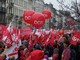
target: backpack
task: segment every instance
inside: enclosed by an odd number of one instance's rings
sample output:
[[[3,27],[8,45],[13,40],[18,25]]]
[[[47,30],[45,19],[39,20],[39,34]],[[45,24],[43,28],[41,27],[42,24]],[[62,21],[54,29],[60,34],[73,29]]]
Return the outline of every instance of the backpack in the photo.
[[[74,49],[70,49],[71,51],[71,55],[70,60],[76,60],[76,51]]]

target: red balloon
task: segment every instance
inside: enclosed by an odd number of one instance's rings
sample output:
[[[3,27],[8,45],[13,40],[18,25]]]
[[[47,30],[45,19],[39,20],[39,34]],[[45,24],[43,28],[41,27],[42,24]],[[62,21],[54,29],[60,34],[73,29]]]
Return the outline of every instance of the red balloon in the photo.
[[[43,14],[42,13],[38,13],[38,12],[34,14],[33,13],[32,20],[33,18],[33,23],[32,24],[35,28],[39,28],[43,26],[45,22],[45,19]]]
[[[44,14],[45,18],[45,19],[49,19],[51,17],[51,13],[50,10],[45,9],[42,13]]]
[[[32,10],[26,10],[28,11],[24,11],[23,18],[24,22],[31,24],[32,22],[32,16],[35,12]]]

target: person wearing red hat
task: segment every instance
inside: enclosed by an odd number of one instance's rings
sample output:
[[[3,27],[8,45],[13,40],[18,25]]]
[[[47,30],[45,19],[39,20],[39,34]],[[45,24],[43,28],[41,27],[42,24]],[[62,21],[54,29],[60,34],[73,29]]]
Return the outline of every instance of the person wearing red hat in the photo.
[[[1,57],[0,60],[3,60]]]
[[[35,51],[31,52],[30,56],[25,60],[42,60],[44,57],[44,52],[41,50],[33,50]]]
[[[66,40],[63,42],[64,48],[64,49],[62,53],[62,60],[70,60],[71,54],[70,46],[70,42]]]
[[[58,60],[58,55],[59,49],[57,48],[55,48],[54,51],[52,58],[52,60]]]

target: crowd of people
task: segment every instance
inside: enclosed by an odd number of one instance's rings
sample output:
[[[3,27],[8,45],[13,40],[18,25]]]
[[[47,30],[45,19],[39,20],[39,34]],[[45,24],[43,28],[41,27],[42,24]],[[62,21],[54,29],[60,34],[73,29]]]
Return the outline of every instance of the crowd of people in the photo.
[[[65,34],[62,36],[62,40],[60,41],[56,41],[58,40],[51,41],[53,42],[53,46],[50,44],[44,45],[44,43],[41,44],[37,42],[38,43],[33,44],[34,40],[37,38],[36,34],[33,40],[32,41],[32,46],[30,46],[29,40],[30,38],[25,39],[24,37],[21,41],[22,45],[20,47],[19,45],[18,54],[18,58],[16,59],[15,58],[14,56],[8,59],[6,59],[7,57],[4,53],[1,57],[0,55],[0,60],[75,60],[79,60],[80,58],[80,51],[79,47],[80,49],[79,45],[80,46],[78,42],[77,45],[74,45],[70,44],[70,39],[72,35],[73,34]],[[3,51],[5,47],[6,46],[3,46],[3,42],[2,44],[0,41],[0,48],[2,48],[2,45],[3,47],[3,50],[0,51],[0,52]],[[50,59],[51,56],[52,59]]]

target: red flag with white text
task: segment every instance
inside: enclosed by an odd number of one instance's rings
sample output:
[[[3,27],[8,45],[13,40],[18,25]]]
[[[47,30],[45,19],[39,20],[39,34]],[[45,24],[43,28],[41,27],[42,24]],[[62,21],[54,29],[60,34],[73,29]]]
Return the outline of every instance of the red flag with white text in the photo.
[[[3,32],[3,36],[2,41],[9,47],[11,47],[12,43],[12,38],[10,33],[11,31],[11,22],[8,27],[4,33]]]
[[[70,41],[71,44],[76,45],[78,44],[76,43],[80,43],[80,32],[75,32]]]

